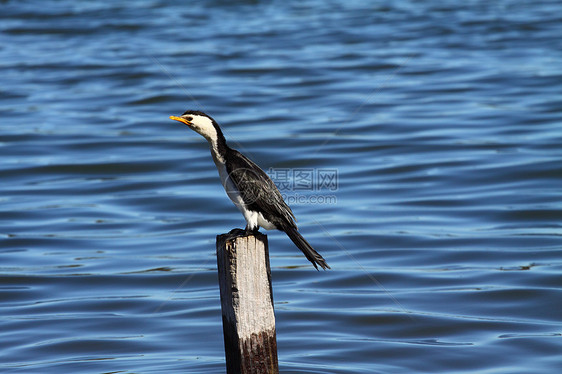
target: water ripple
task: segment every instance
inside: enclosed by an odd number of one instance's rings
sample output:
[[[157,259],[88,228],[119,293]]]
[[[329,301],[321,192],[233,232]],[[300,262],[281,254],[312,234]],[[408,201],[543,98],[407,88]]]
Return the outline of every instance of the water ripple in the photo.
[[[313,179],[313,189],[299,190],[291,178],[286,194],[297,194],[307,202],[292,204],[303,234],[326,258],[334,270],[316,273],[282,233],[269,233],[280,364],[283,373],[391,373],[556,372],[560,365],[562,239],[561,162],[562,9],[557,2],[415,2],[305,1],[290,3],[215,1],[185,5],[162,1],[96,3],[48,1],[40,7],[27,2],[4,2],[0,19],[0,64],[3,80],[0,89],[0,299],[0,372],[224,372],[224,353],[215,257],[215,235],[245,224],[222,191],[205,140],[167,118],[189,108],[207,110],[222,124],[229,142],[268,170],[330,172],[338,176],[330,189]]]

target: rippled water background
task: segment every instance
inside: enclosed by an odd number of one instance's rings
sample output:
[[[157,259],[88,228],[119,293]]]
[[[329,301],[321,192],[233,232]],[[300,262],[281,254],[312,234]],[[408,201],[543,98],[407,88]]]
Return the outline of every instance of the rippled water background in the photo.
[[[59,2],[3,1],[0,6],[0,373],[219,373],[225,371],[214,236],[245,224],[222,190],[204,139],[167,117],[190,108],[204,110],[221,122],[229,142],[269,170],[289,172],[288,197],[303,197],[292,205],[302,231],[334,269],[317,273],[282,233],[269,232],[280,366],[282,373],[556,373],[562,365],[562,5],[557,1],[406,1],[196,2],[180,5],[170,1]],[[326,170],[337,176],[337,185],[321,186],[319,179],[311,179],[313,190],[296,190],[297,172],[312,169],[315,175]]]

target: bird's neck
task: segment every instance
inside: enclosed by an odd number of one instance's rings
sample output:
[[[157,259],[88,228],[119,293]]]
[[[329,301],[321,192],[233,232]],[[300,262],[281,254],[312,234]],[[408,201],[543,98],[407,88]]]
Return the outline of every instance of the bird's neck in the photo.
[[[226,141],[222,133],[219,128],[214,136],[207,138],[213,159],[216,163],[218,162],[223,164],[226,163],[226,155],[228,148]]]

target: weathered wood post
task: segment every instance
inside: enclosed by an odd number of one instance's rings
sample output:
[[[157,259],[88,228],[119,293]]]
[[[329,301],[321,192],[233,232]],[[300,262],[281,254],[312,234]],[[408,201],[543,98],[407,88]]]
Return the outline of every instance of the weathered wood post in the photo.
[[[218,235],[216,244],[225,349],[227,374],[252,373],[260,374],[267,373],[279,373],[278,365],[276,335],[267,236],[258,232],[246,236],[243,230],[238,229],[226,234]]]

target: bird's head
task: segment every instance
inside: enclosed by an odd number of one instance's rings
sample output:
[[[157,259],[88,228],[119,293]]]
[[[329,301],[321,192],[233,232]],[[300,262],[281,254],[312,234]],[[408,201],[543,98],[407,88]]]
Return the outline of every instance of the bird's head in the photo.
[[[204,137],[209,141],[216,141],[220,133],[220,129],[214,119],[209,116],[203,112],[199,111],[188,110],[180,116],[170,116],[170,119],[178,121],[186,125],[193,130],[200,134]]]

